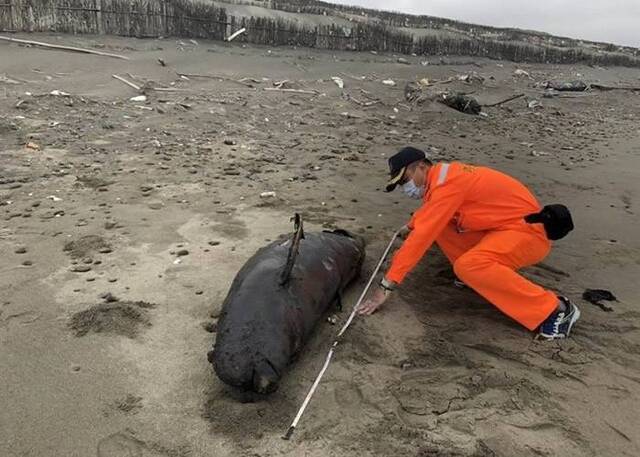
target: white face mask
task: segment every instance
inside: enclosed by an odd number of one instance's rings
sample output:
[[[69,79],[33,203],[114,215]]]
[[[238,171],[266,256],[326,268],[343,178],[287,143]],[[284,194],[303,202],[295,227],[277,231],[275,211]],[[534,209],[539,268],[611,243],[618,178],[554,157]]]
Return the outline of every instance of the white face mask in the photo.
[[[400,186],[403,193],[411,198],[418,199],[423,198],[425,191],[424,187],[418,187],[412,179],[406,183]]]

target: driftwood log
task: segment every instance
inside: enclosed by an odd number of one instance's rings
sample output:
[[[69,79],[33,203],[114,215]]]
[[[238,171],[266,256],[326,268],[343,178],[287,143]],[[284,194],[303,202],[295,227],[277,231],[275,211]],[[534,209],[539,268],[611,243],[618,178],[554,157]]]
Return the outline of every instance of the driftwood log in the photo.
[[[29,40],[25,40],[3,36],[0,36],[0,40],[41,47],[49,49],[53,49],[74,52],[90,54],[109,57],[121,59],[125,60],[129,60],[129,58],[125,56],[97,51],[89,49],[67,46],[53,44]]]

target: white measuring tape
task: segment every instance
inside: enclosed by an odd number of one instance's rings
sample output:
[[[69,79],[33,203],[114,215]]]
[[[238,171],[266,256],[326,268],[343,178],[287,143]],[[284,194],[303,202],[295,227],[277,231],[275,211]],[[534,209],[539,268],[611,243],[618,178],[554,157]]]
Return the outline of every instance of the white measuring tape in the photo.
[[[356,303],[348,319],[336,337],[327,355],[324,363],[302,404],[289,428],[282,439],[289,440],[294,432],[301,418],[317,388],[329,365],[333,356],[334,352],[340,341],[340,339],[352,323],[355,317],[359,307],[362,301],[366,295],[375,277],[378,273],[394,242],[399,235],[400,229],[394,233],[392,238],[381,257],[367,284]]]

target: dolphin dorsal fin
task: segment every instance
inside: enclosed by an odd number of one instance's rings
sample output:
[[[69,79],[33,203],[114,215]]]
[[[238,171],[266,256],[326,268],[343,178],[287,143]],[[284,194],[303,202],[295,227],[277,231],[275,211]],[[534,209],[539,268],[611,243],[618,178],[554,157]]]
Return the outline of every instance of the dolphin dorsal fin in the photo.
[[[292,235],[291,242],[285,265],[280,278],[280,285],[285,286],[289,282],[291,275],[298,253],[300,241],[304,238],[303,223],[301,216],[297,212],[292,219],[294,222],[294,231]]]

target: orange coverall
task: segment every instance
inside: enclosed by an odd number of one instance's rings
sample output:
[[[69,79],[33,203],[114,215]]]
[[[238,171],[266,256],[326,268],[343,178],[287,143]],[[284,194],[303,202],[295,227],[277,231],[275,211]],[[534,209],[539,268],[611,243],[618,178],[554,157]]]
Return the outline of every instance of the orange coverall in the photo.
[[[528,280],[516,272],[520,268],[538,263],[549,253],[551,245],[541,224],[528,224],[523,219],[526,215],[540,211],[541,207],[530,191],[516,179],[492,169],[455,162],[450,164],[440,163],[429,168],[426,178],[426,191],[423,205],[414,214],[408,225],[412,230],[400,249],[395,254],[385,278],[400,284],[435,241],[450,261],[458,278],[506,314],[530,330],[534,330],[556,309],[559,300],[555,294]]]

